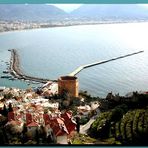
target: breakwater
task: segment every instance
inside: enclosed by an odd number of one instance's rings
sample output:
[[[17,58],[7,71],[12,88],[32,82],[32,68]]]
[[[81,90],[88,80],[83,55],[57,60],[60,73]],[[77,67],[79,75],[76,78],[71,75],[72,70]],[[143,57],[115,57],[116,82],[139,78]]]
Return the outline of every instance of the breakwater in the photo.
[[[98,65],[102,64],[116,60],[131,56],[136,55],[134,54],[138,54],[143,52],[145,51],[140,51],[136,52],[129,54],[117,57],[107,60],[96,62],[90,64],[84,65],[83,65],[79,67],[75,70],[68,75],[70,76],[74,76],[78,74],[78,73],[84,69]]]
[[[10,52],[11,52],[10,67],[10,74],[14,76],[16,78],[22,80],[26,80],[42,83],[46,83],[50,81],[53,82],[57,80],[52,80],[41,78],[30,76],[29,76],[25,74],[21,71],[19,57],[18,53],[16,49],[11,49]]]

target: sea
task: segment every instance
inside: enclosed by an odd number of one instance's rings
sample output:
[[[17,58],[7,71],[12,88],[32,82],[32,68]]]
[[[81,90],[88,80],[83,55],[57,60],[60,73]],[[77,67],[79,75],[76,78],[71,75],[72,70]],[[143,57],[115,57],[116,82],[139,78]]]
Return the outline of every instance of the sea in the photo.
[[[0,76],[6,75],[2,73],[8,68],[8,64],[10,60],[10,51],[7,49],[17,49],[20,57],[20,63],[22,71],[26,74],[32,76],[44,78],[55,79],[68,74],[75,70],[79,66],[116,57],[143,50],[144,52],[136,55],[88,68],[83,70],[77,75],[79,82],[79,90],[86,91],[93,96],[106,97],[107,93],[112,92],[115,94],[125,95],[130,92],[135,91],[148,91],[148,22],[142,22],[140,23],[127,23],[109,24],[87,25],[61,27],[57,27],[17,31],[13,31],[0,33]],[[0,78],[0,86],[11,87],[16,87],[24,89],[31,87],[36,87],[42,84],[34,84],[19,80],[15,80],[13,81],[8,79]]]

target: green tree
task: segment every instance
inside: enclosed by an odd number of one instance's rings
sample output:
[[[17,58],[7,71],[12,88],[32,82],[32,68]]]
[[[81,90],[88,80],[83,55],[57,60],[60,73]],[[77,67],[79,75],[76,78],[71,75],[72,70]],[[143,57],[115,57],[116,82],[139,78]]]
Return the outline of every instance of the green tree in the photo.
[[[3,145],[7,143],[7,140],[5,139],[7,139],[5,134],[4,133],[3,128],[0,128],[0,145]]]
[[[7,117],[8,113],[8,111],[5,104],[4,105],[2,112],[2,115],[6,117]]]
[[[77,116],[76,119],[76,124],[77,122],[76,129],[79,134],[80,128],[80,117]]]
[[[11,112],[13,111],[12,105],[13,104],[9,103],[8,111]]]
[[[4,99],[9,99],[13,97],[13,94],[9,93],[8,94],[4,94]]]

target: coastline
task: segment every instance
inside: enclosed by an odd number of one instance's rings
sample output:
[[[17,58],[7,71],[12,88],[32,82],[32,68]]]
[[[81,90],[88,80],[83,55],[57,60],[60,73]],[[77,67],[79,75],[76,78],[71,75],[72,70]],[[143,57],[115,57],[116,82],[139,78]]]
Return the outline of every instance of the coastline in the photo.
[[[101,25],[96,25],[93,27],[97,27],[100,28],[98,27],[104,26],[108,28],[108,27],[117,26],[118,26],[118,24],[116,25],[103,25],[99,26]],[[19,54],[19,50],[17,50],[20,58],[19,57],[20,61],[20,67],[22,65],[21,60],[21,55]],[[35,75],[26,73],[26,72],[25,68],[24,71],[22,68],[22,71],[29,75],[34,76],[35,76],[37,75]],[[147,26],[147,23],[139,23],[139,25],[138,26],[142,25],[143,24]],[[99,93],[103,96],[104,95],[102,89]],[[30,33],[34,33],[35,31],[35,33],[39,31],[37,30],[33,31],[30,31]],[[25,33],[26,35],[27,31],[21,31],[21,35],[23,33]],[[133,23],[133,25],[132,24],[131,22],[131,26],[133,26],[136,24],[137,26],[138,23]],[[95,91],[92,93],[95,97],[96,96],[96,92]],[[8,44],[8,48],[7,49],[6,49],[5,48],[3,49],[6,50],[6,52],[7,55],[7,50],[8,49],[9,49],[9,46]],[[54,29],[48,29],[54,31],[56,28],[52,28]],[[45,29],[43,31],[45,32],[49,30],[47,29]],[[9,34],[9,33],[6,35],[4,36],[11,35],[14,33]],[[26,83],[27,85],[27,80],[26,82],[24,81],[22,81],[22,83]],[[120,28],[122,26],[124,26],[124,24],[122,25],[119,24]],[[64,28],[62,29],[63,28],[60,29],[59,27],[59,30],[67,29],[65,28],[67,27]],[[130,24],[125,24],[126,26],[130,26]],[[10,60],[10,56],[7,60],[8,62]],[[17,32],[13,34],[17,34],[20,32]],[[39,32],[42,31],[42,29],[40,29]],[[12,83],[12,81],[7,82],[10,83]],[[78,27],[74,27],[75,29]],[[49,58],[49,62],[50,64],[50,60]],[[93,26],[93,25],[91,26],[92,28]],[[8,53],[9,55],[11,54],[9,53]],[[2,34],[1,37],[3,36]],[[41,72],[43,71],[38,71]],[[37,76],[38,77],[39,77],[41,76]],[[125,91],[124,94],[126,93]],[[67,28],[69,30],[71,27],[69,29]],[[4,78],[3,80],[5,80]],[[21,85],[20,83],[19,85]],[[26,55],[27,57],[27,54]],[[50,77],[49,78],[50,80]],[[14,82],[15,84],[15,81]],[[19,81],[18,82],[19,84]]]
[[[9,71],[11,75],[18,79],[22,80],[26,80],[33,81],[41,83],[46,83],[50,81],[53,82],[57,81],[56,80],[52,80],[41,78],[30,76],[27,75],[22,72],[20,68],[19,56],[16,49],[13,49],[9,50],[11,53],[10,66]]]
[[[15,30],[11,29],[13,30],[4,31],[0,31],[0,35],[2,34],[16,32],[24,31],[28,31],[38,29],[54,28],[59,27],[67,27],[76,26],[95,25],[103,25],[116,24],[120,24],[135,23],[148,23],[148,20],[135,20],[129,21],[129,20],[127,21],[109,21],[95,22],[91,23],[93,22],[82,22],[78,23],[66,24],[61,24],[57,25],[59,24],[50,25],[47,27],[39,27],[35,28],[21,29],[17,29]]]

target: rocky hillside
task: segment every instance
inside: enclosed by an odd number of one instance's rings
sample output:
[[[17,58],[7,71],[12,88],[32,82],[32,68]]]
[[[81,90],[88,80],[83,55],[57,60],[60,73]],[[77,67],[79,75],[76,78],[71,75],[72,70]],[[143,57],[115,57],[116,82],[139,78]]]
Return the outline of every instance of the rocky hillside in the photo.
[[[38,4],[0,4],[0,19],[3,20],[17,20],[40,21],[44,21],[51,20],[56,18],[60,18],[66,15],[68,15],[64,11],[52,5]]]

